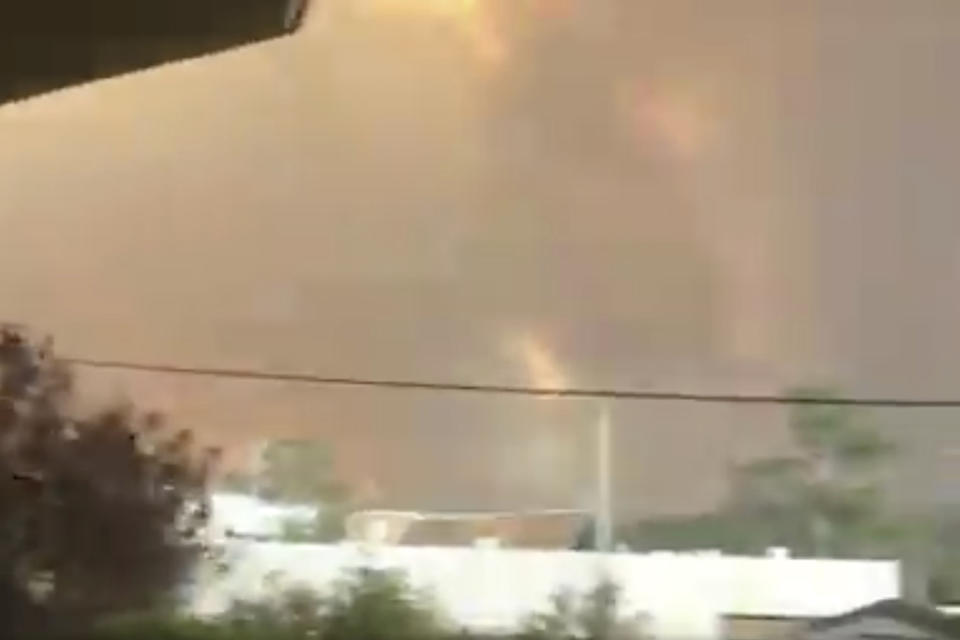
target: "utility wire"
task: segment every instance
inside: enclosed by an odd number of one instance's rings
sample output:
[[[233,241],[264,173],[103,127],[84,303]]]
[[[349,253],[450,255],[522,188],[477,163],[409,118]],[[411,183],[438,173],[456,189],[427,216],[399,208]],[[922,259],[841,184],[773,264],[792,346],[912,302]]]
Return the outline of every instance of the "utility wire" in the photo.
[[[83,358],[62,358],[66,363],[82,367],[229,379],[300,383],[312,385],[448,392],[526,396],[549,398],[600,399],[652,401],[677,401],[707,403],[808,405],[885,407],[900,408],[960,408],[960,399],[913,399],[882,397],[857,397],[801,396],[765,394],[720,394],[599,388],[556,388],[411,380],[324,376],[306,373],[289,373],[250,369],[208,368]]]

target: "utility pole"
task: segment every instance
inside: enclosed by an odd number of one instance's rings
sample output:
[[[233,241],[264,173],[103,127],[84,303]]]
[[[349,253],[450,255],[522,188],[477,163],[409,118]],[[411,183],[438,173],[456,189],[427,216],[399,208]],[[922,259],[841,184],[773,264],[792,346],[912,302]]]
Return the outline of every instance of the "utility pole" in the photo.
[[[596,469],[597,495],[597,501],[595,519],[595,545],[597,551],[608,552],[612,550],[612,522],[611,507],[612,497],[611,474],[612,469],[611,454],[611,427],[610,412],[608,404],[603,404],[600,408],[600,413],[596,430],[597,465]]]

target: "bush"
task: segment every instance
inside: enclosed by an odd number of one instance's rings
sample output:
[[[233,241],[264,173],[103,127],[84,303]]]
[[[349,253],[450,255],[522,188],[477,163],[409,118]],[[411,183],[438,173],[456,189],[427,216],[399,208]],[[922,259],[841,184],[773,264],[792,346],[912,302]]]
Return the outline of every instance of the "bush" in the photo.
[[[229,611],[218,620],[219,629],[226,630],[229,637],[253,640],[266,639],[295,640],[320,637],[326,626],[325,620],[326,600],[310,588],[292,587],[280,590],[275,597],[254,601],[241,600],[235,602]]]
[[[293,587],[279,590],[278,596],[256,601],[238,601],[220,618],[208,622],[186,617],[155,615],[114,618],[101,624],[87,640],[413,640],[435,640],[451,637],[436,610],[424,596],[415,592],[401,576],[393,572],[360,569],[346,574],[326,596],[307,588]]]
[[[255,601],[238,601],[221,617],[208,621],[183,617],[156,615],[115,618],[99,626],[95,633],[82,640],[467,640],[469,636],[447,624],[428,598],[412,589],[402,576],[394,572],[359,569],[348,573],[338,581],[329,594],[320,594],[310,589],[294,587],[277,590],[275,596]],[[614,583],[604,580],[588,593],[578,597],[566,590],[554,595],[552,610],[531,616],[517,636],[505,636],[516,640],[640,640],[645,637],[638,620],[626,618],[621,613],[621,590]]]
[[[446,628],[433,606],[423,594],[415,593],[401,576],[392,572],[358,570],[339,582],[327,604],[323,637],[327,640],[352,640],[362,638],[366,640],[428,640],[445,635]]]
[[[247,638],[237,635],[228,633],[228,629],[219,623],[202,621],[192,618],[158,614],[154,615],[132,615],[113,618],[98,625],[82,640],[256,640],[251,637]]]
[[[551,611],[535,614],[527,620],[520,634],[520,640],[639,640],[645,636],[639,620],[623,618],[620,613],[621,593],[619,586],[604,578],[591,591],[579,597],[568,590],[562,590],[553,595]]]

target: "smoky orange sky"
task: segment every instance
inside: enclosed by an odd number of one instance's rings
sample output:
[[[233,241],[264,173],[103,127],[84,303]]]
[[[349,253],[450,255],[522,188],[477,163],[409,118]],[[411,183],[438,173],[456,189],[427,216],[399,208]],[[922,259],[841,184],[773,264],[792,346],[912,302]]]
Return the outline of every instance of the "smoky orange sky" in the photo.
[[[316,0],[303,29],[292,36],[0,106],[0,316],[54,334],[62,354],[128,360],[384,378],[769,392],[797,382],[828,382],[862,394],[947,395],[956,388],[960,219],[957,215],[960,93],[950,62],[960,56],[960,5],[949,1],[721,2],[614,0]],[[591,500],[590,429],[597,408],[587,404],[335,390],[99,372],[82,375],[94,395],[127,394],[214,441],[225,443],[235,461],[260,439],[309,432],[332,441],[343,475],[380,503],[395,506],[581,506]],[[617,405],[617,503],[629,511],[697,511],[719,499],[728,463],[788,446],[780,414],[774,409]],[[901,470],[907,494],[939,495],[955,489],[930,456],[953,436],[936,426],[952,417],[909,416],[930,423]]]

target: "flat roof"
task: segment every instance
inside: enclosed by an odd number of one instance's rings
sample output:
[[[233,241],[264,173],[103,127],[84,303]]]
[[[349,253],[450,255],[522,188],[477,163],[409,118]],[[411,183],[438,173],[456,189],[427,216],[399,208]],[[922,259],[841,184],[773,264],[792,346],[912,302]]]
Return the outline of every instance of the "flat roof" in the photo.
[[[18,1],[5,8],[0,31],[0,59],[13,60],[14,64],[0,66],[0,103],[21,99],[65,87],[211,53],[282,35],[296,29],[310,0],[138,0],[46,0],[42,2]]]

